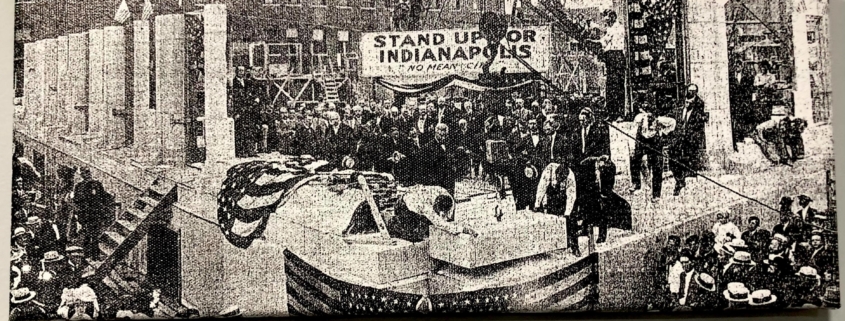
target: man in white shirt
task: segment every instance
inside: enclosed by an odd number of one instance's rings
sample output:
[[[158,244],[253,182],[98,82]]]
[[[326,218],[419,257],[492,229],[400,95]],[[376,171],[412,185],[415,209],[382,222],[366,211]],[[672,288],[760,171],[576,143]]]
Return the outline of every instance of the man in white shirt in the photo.
[[[622,116],[622,109],[625,105],[625,87],[624,89],[626,64],[625,51],[625,28],[617,19],[617,14],[613,10],[609,9],[602,13],[603,20],[607,26],[606,32],[604,36],[598,40],[591,40],[602,45],[602,52],[599,58],[605,63],[606,87],[606,92],[605,111],[609,119],[615,120]]]
[[[691,286],[696,286],[693,282],[694,278],[697,273],[694,268],[693,262],[691,260],[692,254],[686,249],[682,251],[678,260],[670,269],[668,279],[669,288],[674,303],[680,306],[687,306],[687,296],[689,293]]]
[[[719,247],[730,242],[734,239],[740,238],[742,234],[738,227],[732,222],[728,222],[729,216],[728,211],[724,211],[717,214],[717,222],[713,225],[712,231],[716,237],[716,246]]]
[[[641,187],[641,175],[643,164],[643,157],[647,157],[648,167],[652,175],[652,198],[654,202],[660,198],[662,189],[664,157],[662,152],[664,147],[668,142],[668,134],[675,130],[676,123],[674,119],[667,117],[659,117],[651,112],[653,108],[647,103],[643,103],[640,113],[635,118],[634,122],[637,127],[637,138],[634,150],[630,164],[631,178],[633,186],[631,190],[632,193],[639,191]]]

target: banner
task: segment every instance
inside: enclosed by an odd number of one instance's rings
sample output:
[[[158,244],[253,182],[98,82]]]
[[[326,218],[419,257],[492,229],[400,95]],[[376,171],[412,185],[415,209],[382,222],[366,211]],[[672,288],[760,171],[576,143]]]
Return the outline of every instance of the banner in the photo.
[[[486,47],[486,41],[477,29],[454,29],[452,30],[434,30],[407,32],[395,32],[363,33],[360,44],[362,66],[361,77],[414,77],[438,75],[458,75],[475,80],[482,71],[482,67],[492,54]],[[514,55],[526,62],[539,72],[546,72],[550,66],[551,42],[550,27],[517,28],[510,29],[502,40],[496,57],[490,69],[491,72],[501,72],[504,67],[506,73],[525,73],[530,72]]]

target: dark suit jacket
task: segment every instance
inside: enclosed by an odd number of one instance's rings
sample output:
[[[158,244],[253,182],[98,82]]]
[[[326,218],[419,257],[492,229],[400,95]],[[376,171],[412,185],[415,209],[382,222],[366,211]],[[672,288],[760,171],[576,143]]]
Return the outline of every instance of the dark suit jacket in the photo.
[[[589,157],[598,157],[604,155],[610,155],[610,144],[609,131],[607,127],[598,123],[594,123],[590,128],[584,140],[585,146],[582,150],[582,131],[580,127],[574,129],[570,142],[571,150],[572,148],[573,161],[577,164]]]
[[[330,125],[326,130],[324,135],[325,149],[325,156],[330,160],[336,160],[353,153],[356,145],[353,139],[353,132],[352,128],[344,124],[340,124],[336,134]]]
[[[301,124],[298,124],[296,128],[291,148],[295,155],[311,155],[318,158],[322,158],[324,145],[322,133],[316,128],[311,128]]]
[[[427,116],[425,120],[423,132],[418,127],[419,117],[415,117],[410,123],[411,128],[412,128],[418,133],[421,144],[425,144],[434,138],[434,133],[435,127],[437,122],[436,117]]]
[[[569,166],[574,166],[572,161],[573,155],[572,140],[563,133],[559,132],[555,134],[554,142],[554,146],[552,146],[552,136],[548,135],[544,135],[537,151],[538,157],[546,164],[552,163],[569,164]],[[552,149],[554,149],[554,158],[552,158]]]
[[[432,140],[424,146],[415,156],[416,182],[421,185],[436,186],[440,186],[448,190],[452,190],[455,185],[456,174],[454,158],[452,154],[455,151],[449,142],[443,142],[446,148],[445,152],[437,140]]]
[[[689,105],[690,113],[689,117],[685,118],[684,115],[685,108],[684,107],[685,102],[681,101],[680,107],[676,110],[673,118],[676,120],[675,139],[675,148],[678,152],[691,151],[705,148],[705,130],[706,118],[703,100],[699,97],[695,97]]]

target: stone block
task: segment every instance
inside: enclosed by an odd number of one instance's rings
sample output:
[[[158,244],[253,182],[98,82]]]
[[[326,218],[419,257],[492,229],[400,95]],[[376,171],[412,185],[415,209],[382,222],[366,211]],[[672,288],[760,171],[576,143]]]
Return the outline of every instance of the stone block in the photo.
[[[68,121],[68,117],[72,115],[70,107],[70,83],[68,69],[68,59],[69,55],[68,40],[68,36],[59,36],[56,41],[57,87],[57,105],[55,119],[60,135],[66,134],[69,130],[70,123]]]
[[[105,105],[104,96],[104,64],[103,29],[93,29],[88,32],[89,39],[88,43],[89,47],[88,54],[89,52],[89,71],[88,118],[89,121],[88,132],[99,133],[105,130],[104,125],[108,118]]]
[[[169,164],[180,165],[185,163],[185,147],[186,143],[185,114],[187,99],[185,88],[185,78],[187,74],[185,63],[185,25],[184,16],[179,14],[157,16],[155,22],[155,49],[156,103],[159,120],[157,126],[162,131],[163,151],[162,159]]]
[[[104,29],[103,54],[104,97],[106,121],[103,129],[106,130],[107,147],[113,148],[125,146],[126,142],[126,127],[127,117],[119,115],[127,112],[126,105],[126,80],[125,76],[126,70],[126,56],[124,29],[122,26],[111,26]]]
[[[465,221],[456,221],[456,224],[470,227],[479,233],[478,237],[473,237],[465,234],[453,235],[433,225],[430,229],[430,257],[440,260],[465,268],[474,268],[518,259],[565,248],[567,247],[565,219],[543,214],[522,211],[505,215],[502,222],[498,222],[491,216]],[[538,244],[530,244],[529,239],[542,239],[545,241]]]
[[[89,60],[88,33],[75,33],[68,36],[68,64],[70,100],[69,104],[71,109],[68,117],[70,124],[70,130],[72,134],[82,134],[87,130],[88,124],[88,108],[83,106],[88,106],[89,86]]]

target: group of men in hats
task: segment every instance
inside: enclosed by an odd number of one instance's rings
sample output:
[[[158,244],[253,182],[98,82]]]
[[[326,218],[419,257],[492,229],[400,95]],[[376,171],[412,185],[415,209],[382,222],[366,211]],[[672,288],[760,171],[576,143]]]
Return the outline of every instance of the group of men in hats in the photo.
[[[660,263],[663,279],[654,281],[660,283],[659,290],[667,300],[655,302],[655,308],[690,310],[705,310],[756,307],[779,308],[816,306],[839,307],[838,266],[836,259],[836,232],[816,229],[808,230],[794,228],[798,219],[818,213],[806,203],[779,214],[785,218],[770,231],[761,228],[761,218],[749,216],[744,232],[740,229],[727,211],[720,211],[711,230],[698,235],[689,235],[683,245],[679,236],[669,236],[669,242],[662,252]],[[806,195],[794,197],[801,200],[809,200]]]

